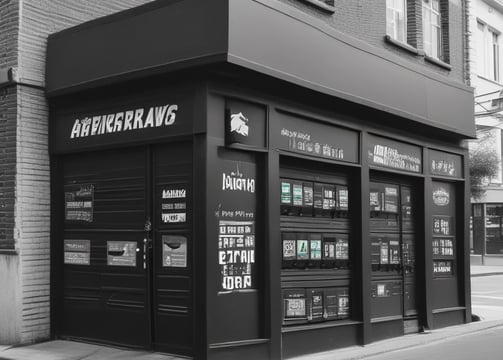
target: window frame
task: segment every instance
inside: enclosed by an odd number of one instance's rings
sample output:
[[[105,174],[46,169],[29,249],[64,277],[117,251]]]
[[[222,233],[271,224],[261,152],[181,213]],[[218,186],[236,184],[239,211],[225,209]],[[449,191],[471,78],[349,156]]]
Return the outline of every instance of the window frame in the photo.
[[[407,43],[407,32],[408,26],[407,15],[407,0],[386,0],[386,35],[390,37],[392,40],[397,41],[401,43]],[[396,5],[397,3],[401,3],[402,8],[400,10]],[[402,22],[396,20],[398,14],[398,19],[400,16],[401,13]],[[389,10],[392,14],[391,18],[389,15]],[[391,26],[392,28],[392,33],[389,32]],[[401,38],[399,35],[401,29]]]

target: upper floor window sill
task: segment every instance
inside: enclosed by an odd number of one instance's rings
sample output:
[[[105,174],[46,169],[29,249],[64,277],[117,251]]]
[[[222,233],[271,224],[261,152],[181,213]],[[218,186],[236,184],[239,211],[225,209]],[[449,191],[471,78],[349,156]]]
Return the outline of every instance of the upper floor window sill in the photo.
[[[385,35],[385,41],[393,45],[403,49],[415,55],[422,55],[422,51],[421,51],[410,45],[406,43],[404,43],[393,38],[389,35]]]
[[[430,56],[426,54],[424,56],[426,61],[427,61],[443,68],[447,70],[451,70],[452,68],[453,67],[449,64],[441,60]]]
[[[300,0],[328,13],[332,14],[335,12],[334,1],[335,0]]]

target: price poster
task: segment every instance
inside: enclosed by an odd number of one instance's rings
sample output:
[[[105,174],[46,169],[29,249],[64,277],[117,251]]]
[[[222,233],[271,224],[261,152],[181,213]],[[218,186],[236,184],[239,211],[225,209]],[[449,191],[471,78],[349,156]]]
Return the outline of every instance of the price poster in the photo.
[[[94,194],[94,184],[82,184],[78,185],[70,185],[65,188],[71,191],[65,191],[65,220],[72,221],[93,222]]]

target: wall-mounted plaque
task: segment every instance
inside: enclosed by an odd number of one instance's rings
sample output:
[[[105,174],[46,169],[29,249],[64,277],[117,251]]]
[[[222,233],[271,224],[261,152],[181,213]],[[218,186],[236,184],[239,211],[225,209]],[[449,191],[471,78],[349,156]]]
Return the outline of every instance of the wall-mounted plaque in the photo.
[[[162,267],[187,267],[187,239],[185,236],[175,235],[162,235]]]
[[[136,267],[136,256],[137,242],[133,241],[107,241],[107,265],[114,266],[121,266]]]
[[[316,157],[354,163],[358,162],[359,137],[357,132],[347,129],[330,125],[320,122],[312,121],[295,116],[289,115],[279,111],[277,115],[280,120],[280,129],[278,146],[280,149]]]
[[[422,151],[420,147],[372,135],[369,135],[368,150],[368,156],[369,164],[375,166],[417,173],[422,173]]]
[[[81,265],[90,265],[90,250],[91,246],[90,244],[90,240],[64,240],[64,264]]]
[[[65,221],[72,221],[93,222],[94,195],[94,184],[79,184],[77,185],[67,185],[65,188]]]
[[[429,150],[430,164],[430,170],[431,174],[444,176],[451,177],[463,177],[462,166],[462,156],[434,150]]]

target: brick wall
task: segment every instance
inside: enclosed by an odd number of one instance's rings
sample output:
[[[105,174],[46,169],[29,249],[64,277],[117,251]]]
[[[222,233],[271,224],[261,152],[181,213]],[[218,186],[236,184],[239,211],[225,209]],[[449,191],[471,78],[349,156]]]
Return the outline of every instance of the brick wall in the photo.
[[[335,29],[366,42],[379,48],[385,49],[391,53],[413,63],[418,64],[460,83],[464,82],[463,61],[463,42],[462,23],[463,19],[462,8],[462,0],[445,0],[449,9],[449,60],[452,67],[450,71],[426,61],[423,56],[415,55],[389,43],[384,40],[386,33],[386,17],[385,0],[374,1],[364,0],[335,0],[334,5],[335,11],[332,15],[317,8],[301,0],[280,0],[313,16],[325,22]],[[421,14],[420,0],[416,0],[417,11]],[[422,44],[417,44],[418,48],[422,49]],[[421,22],[415,25],[420,26]]]
[[[0,252],[3,246],[17,249],[17,255],[0,253],[0,273],[9,275],[0,276],[0,288],[11,294],[0,299],[0,343],[29,343],[47,339],[50,334],[50,173],[48,147],[48,110],[44,90],[46,40],[48,35],[83,22],[148,2],[148,0],[26,0],[22,1],[0,0],[0,69],[14,68],[17,72],[17,82],[0,90]]]

